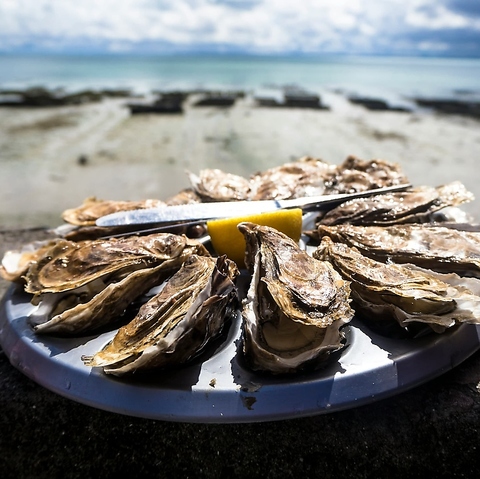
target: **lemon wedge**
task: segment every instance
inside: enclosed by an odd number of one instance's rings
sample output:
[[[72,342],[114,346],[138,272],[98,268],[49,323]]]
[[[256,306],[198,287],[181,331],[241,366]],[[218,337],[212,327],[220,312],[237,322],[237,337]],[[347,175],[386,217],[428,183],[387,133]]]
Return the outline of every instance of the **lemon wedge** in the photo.
[[[249,222],[265,226],[273,227],[298,242],[300,238],[302,229],[302,210],[299,208],[295,208],[238,217],[206,221],[208,232],[211,238],[212,246],[218,255],[226,254],[229,259],[234,260],[240,269],[245,267],[244,260],[246,244],[243,234],[238,230],[237,225],[243,222]]]

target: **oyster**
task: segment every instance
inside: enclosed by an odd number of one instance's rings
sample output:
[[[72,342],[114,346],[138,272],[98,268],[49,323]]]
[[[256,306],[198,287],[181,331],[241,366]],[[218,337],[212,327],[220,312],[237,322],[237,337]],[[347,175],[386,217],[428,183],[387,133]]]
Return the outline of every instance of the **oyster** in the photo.
[[[26,277],[27,281],[26,291],[35,294],[31,302],[39,307],[29,316],[29,321],[38,333],[74,335],[95,330],[117,319],[122,315],[129,304],[179,269],[184,261],[192,254],[210,255],[200,243],[181,236],[166,234],[160,234],[153,237],[139,237],[117,240],[84,242],[80,244],[61,240],[48,252],[46,256],[31,267]]]
[[[344,162],[337,167],[330,177],[326,185],[326,189],[325,194],[350,193],[364,191],[377,188],[409,183],[408,179],[403,173],[399,165],[382,159],[362,160],[350,154]]]
[[[97,219],[105,215],[121,211],[127,211],[137,209],[142,209],[153,208],[165,205],[165,203],[159,200],[151,199],[136,201],[99,200],[94,197],[90,197],[85,200],[81,206],[74,208],[65,210],[62,214],[62,218],[68,223],[80,226],[94,226]]]
[[[178,257],[184,258],[193,253],[208,254],[204,246],[197,241],[189,239],[183,236],[166,233],[161,233],[152,235],[79,242],[60,240],[37,262],[31,266],[26,276],[26,292],[34,294],[72,290],[99,278],[115,275],[117,278],[139,269],[156,266],[160,262]]]
[[[312,238],[319,241],[323,236],[328,236],[334,240],[355,247],[364,255],[383,262],[410,263],[440,272],[454,272],[462,276],[469,276],[480,277],[480,231],[466,231],[440,226],[425,224],[410,224],[381,227],[377,226],[361,226],[345,225],[329,226],[319,225]]]
[[[313,253],[313,257],[330,262],[346,281],[350,281],[351,295],[356,312],[362,316],[384,321],[393,318],[404,328],[411,323],[426,323],[435,331],[440,332],[458,323],[469,323],[480,324],[480,297],[474,294],[464,286],[458,283],[454,285],[444,281],[447,277],[423,270],[410,265],[384,264],[362,255],[357,249],[341,243],[335,243],[328,237],[324,237],[320,245]]]
[[[322,160],[309,157],[304,157],[296,161],[266,170],[255,174],[250,177],[250,187],[251,191],[249,199],[254,200],[281,199],[288,199],[306,196],[322,195],[325,191],[325,183],[336,169],[336,167],[327,163]]]
[[[341,349],[344,336],[339,329],[353,317],[353,311],[349,305],[349,283],[343,280],[328,262],[316,260],[300,249],[296,243],[285,235],[272,228],[251,223],[241,223],[238,227],[245,237],[247,246],[245,258],[246,266],[253,275],[242,309],[244,342],[244,353],[247,363],[252,369],[267,371],[273,373],[294,373],[304,369],[318,367],[334,351]]]
[[[135,319],[125,326],[119,329],[113,340],[93,356],[82,358],[86,366],[102,367],[106,374],[122,375],[140,370],[172,366],[185,363],[204,349],[206,344],[220,333],[225,323],[236,310],[237,300],[235,281],[239,272],[235,264],[224,256],[216,259],[209,257],[191,255],[179,271],[167,281],[162,291],[143,305]]]
[[[319,223],[325,225],[334,225],[347,223],[357,225],[389,225],[403,223],[420,223],[430,221],[433,214],[444,208],[461,205],[474,199],[473,194],[466,190],[462,183],[456,181],[449,184],[440,186],[436,188],[424,186],[413,188],[403,192],[395,192],[347,201],[328,211],[322,216],[318,218]]]
[[[180,268],[183,257],[166,261],[155,267],[142,269],[133,272],[118,281],[107,281],[95,280],[73,290],[56,293],[46,293],[34,299],[33,303],[38,303],[38,307],[28,318],[36,333],[69,336],[76,336],[82,333],[89,333],[117,320],[122,316],[130,304],[156,286]]]
[[[229,201],[246,200],[249,196],[250,186],[248,180],[240,176],[224,172],[218,169],[207,169],[201,171],[198,176],[192,173],[189,174],[190,182],[195,193],[204,201]]]

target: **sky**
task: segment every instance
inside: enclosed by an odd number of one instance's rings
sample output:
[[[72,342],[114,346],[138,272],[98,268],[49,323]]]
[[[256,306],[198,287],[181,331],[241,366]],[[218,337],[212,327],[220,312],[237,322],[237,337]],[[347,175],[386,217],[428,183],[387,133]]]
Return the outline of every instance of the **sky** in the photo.
[[[480,0],[217,0],[0,0],[0,52],[55,53],[142,53],[146,54],[188,52],[216,52],[262,54],[320,54],[327,53],[456,56],[480,57]]]

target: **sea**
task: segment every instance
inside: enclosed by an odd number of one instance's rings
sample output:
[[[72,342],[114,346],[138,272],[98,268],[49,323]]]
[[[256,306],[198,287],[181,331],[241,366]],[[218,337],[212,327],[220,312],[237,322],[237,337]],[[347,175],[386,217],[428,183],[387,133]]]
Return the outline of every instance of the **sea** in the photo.
[[[356,95],[389,99],[412,97],[444,98],[461,97],[480,99],[480,58],[462,58],[328,55],[270,56],[218,54],[191,54],[147,56],[115,54],[103,55],[24,55],[0,54],[0,90],[38,86],[75,91],[86,89],[127,89],[137,94],[159,91],[210,89],[221,90],[241,90],[249,92],[258,92],[289,87],[300,88],[316,94],[329,90],[337,90]]]

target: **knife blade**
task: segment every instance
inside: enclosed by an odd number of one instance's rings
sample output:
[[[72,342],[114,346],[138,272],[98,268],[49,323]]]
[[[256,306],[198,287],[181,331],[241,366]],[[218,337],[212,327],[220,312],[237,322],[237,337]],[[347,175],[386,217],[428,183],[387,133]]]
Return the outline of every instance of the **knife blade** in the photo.
[[[352,193],[324,195],[298,198],[286,200],[269,200],[196,203],[117,212],[100,217],[96,221],[96,225],[104,227],[124,225],[145,224],[173,224],[191,221],[203,221],[231,217],[244,216],[275,211],[280,209],[301,208],[305,211],[319,210],[334,206],[350,199],[366,197],[391,192],[402,191],[410,187],[410,183]]]

